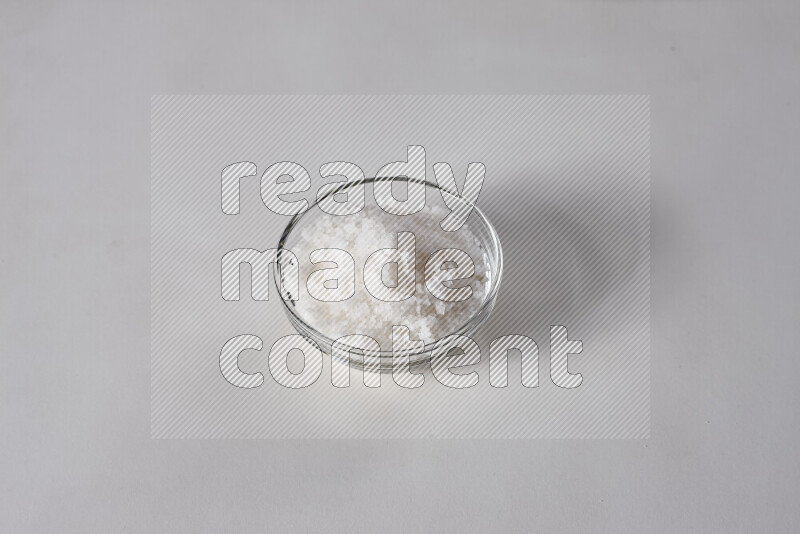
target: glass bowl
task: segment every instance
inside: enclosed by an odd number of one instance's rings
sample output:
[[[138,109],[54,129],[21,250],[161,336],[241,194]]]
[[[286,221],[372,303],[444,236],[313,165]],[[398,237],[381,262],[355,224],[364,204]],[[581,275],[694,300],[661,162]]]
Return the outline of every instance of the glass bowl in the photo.
[[[488,318],[496,302],[503,271],[503,256],[498,234],[478,206],[471,206],[472,210],[464,225],[477,237],[486,277],[485,286],[481,301],[471,316],[449,334],[470,335]],[[406,182],[420,182],[425,185],[426,205],[439,203],[443,206],[442,188],[436,183],[416,180],[405,177],[389,178],[369,178],[357,181],[347,182],[323,195],[305,211],[292,217],[282,233],[277,248],[278,258],[283,258],[282,254],[284,250],[292,251],[303,229],[320,217],[333,217],[320,209],[318,203],[329,196],[356,191],[352,188],[363,186],[366,203],[375,205],[373,183],[384,180],[399,184]],[[301,316],[296,303],[286,291],[280,261],[275,265],[274,278],[287,317],[297,332],[311,340],[326,354],[332,354],[332,346],[335,341]],[[436,341],[424,344],[424,349],[408,352],[412,367],[429,362],[431,353]],[[379,370],[387,373],[392,370],[393,354],[391,349],[381,345]],[[364,367],[363,355],[358,350],[348,351],[349,363],[359,369]],[[453,201],[467,203],[457,193],[444,190],[451,195]],[[366,291],[365,287],[356,285],[356,291]],[[298,257],[299,262],[308,262],[309,258]],[[356,264],[356,271],[364,267]],[[300,285],[306,283],[300,276]],[[410,335],[414,340],[414,331]]]

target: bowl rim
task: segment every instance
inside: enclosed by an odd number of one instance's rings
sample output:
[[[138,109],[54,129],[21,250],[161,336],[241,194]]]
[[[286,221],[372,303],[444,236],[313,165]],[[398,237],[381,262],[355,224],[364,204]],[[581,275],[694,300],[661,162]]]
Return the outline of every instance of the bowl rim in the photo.
[[[285,312],[296,330],[306,330],[298,333],[310,339],[322,350],[332,354],[332,345],[340,338],[332,339],[309,323],[295,311],[284,296],[282,275],[279,266],[282,251],[288,250],[285,245],[289,236],[304,216],[310,213],[322,200],[356,186],[386,181],[401,181],[419,183],[442,192],[446,191],[460,202],[467,202],[458,193],[447,189],[435,182],[402,176],[392,176],[390,177],[371,177],[345,182],[341,182],[341,186],[332,189],[318,198],[303,211],[292,216],[281,234],[276,251],[277,260],[274,265],[274,274],[273,279]],[[476,330],[488,317],[495,303],[501,284],[503,272],[503,251],[497,231],[476,203],[470,203],[472,211],[487,228],[495,259],[494,268],[489,267],[491,275],[489,291],[485,295],[479,308],[460,326],[451,333],[429,343],[425,343],[422,351],[411,351],[404,353],[412,356],[411,362],[412,366],[430,358],[414,360],[413,357],[430,353],[440,341],[454,335],[466,335]],[[394,351],[381,348],[379,353],[381,359],[393,357]],[[349,362],[355,361],[351,350],[348,350]],[[324,346],[321,346],[316,338],[322,339]],[[341,343],[353,350],[360,349]]]

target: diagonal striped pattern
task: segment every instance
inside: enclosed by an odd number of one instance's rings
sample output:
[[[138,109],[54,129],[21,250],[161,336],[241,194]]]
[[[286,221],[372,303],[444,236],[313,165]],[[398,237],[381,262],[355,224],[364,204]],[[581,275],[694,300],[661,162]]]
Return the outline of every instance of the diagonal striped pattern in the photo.
[[[243,248],[229,251],[221,258],[221,290],[222,298],[227,301],[240,301],[240,267],[245,263],[249,265],[251,270],[251,294],[253,299],[261,301],[269,300],[270,276],[271,266],[277,262],[277,249],[271,249],[264,251]],[[293,277],[286,277],[282,282],[286,283],[286,280],[294,280],[298,286],[299,284],[297,275]],[[294,291],[299,293],[299,288]]]
[[[445,204],[452,212],[439,224],[446,231],[453,232],[459,230],[467,220],[478,200],[485,177],[485,164],[473,162],[468,165],[463,189],[459,192],[452,167],[447,163],[437,163],[433,165],[433,171]]]
[[[470,337],[461,335],[449,335],[437,341],[432,352],[430,364],[432,374],[440,384],[450,388],[461,389],[472,387],[478,384],[479,378],[477,371],[473,370],[462,374],[456,374],[450,369],[474,365],[480,362],[481,356],[481,350],[477,343]]]
[[[263,374],[259,372],[253,373],[243,373],[238,366],[238,359],[240,354],[244,351],[248,349],[260,351],[263,346],[263,342],[259,337],[251,335],[241,335],[233,338],[226,342],[220,353],[220,369],[224,378],[231,384],[237,387],[248,389],[259,387],[264,383],[264,379]]]
[[[230,215],[237,215],[240,211],[240,187],[241,179],[247,177],[256,175],[257,171],[257,167],[254,163],[245,161],[234,163],[225,167],[221,174],[221,206],[223,213]]]
[[[374,197],[377,203],[384,211],[398,216],[409,215],[419,212],[424,208],[426,201],[426,189],[424,185],[426,169],[425,149],[421,146],[408,146],[408,154],[407,161],[395,162],[386,165],[377,172],[376,176],[379,180],[374,183]],[[399,199],[395,197],[392,188],[395,183],[405,186],[406,199]],[[396,178],[403,178],[401,181]]]
[[[392,328],[392,367],[392,377],[396,384],[401,387],[410,389],[419,388],[425,383],[425,376],[411,366],[411,356],[419,353],[424,349],[424,344],[421,340],[413,339],[409,328],[403,325],[394,325]]]
[[[509,351],[515,350],[520,352],[520,382],[525,387],[535,388],[539,386],[539,371],[538,346],[535,341],[524,335],[510,334],[496,339],[491,342],[489,352],[489,378],[491,386],[500,388],[508,386],[508,367]]]
[[[151,108],[151,436],[158,438],[582,438],[605,439],[643,438],[649,436],[649,250],[650,216],[649,98],[641,95],[449,96],[193,96],[153,96]],[[318,371],[319,379],[302,389],[281,386],[272,375],[269,355],[278,341],[293,332],[274,293],[269,301],[253,300],[264,281],[242,270],[239,301],[227,301],[220,295],[221,259],[229,250],[246,249],[263,251],[275,248],[288,217],[267,210],[262,199],[262,176],[273,164],[292,161],[309,172],[310,190],[281,196],[292,202],[314,202],[321,187],[339,181],[354,168],[329,168],[323,178],[318,170],[328,162],[351,162],[367,176],[374,176],[390,162],[409,163],[410,146],[425,147],[425,180],[435,180],[433,164],[449,163],[458,189],[463,191],[469,163],[481,162],[486,169],[478,204],[500,233],[505,259],[502,289],[492,316],[474,338],[480,349],[480,363],[463,367],[457,373],[477,372],[478,384],[461,390],[441,386],[427,365],[415,367],[412,382],[425,382],[415,389],[402,388],[385,374],[378,388],[367,387],[360,378],[345,388],[333,387],[331,358],[307,354],[302,380],[275,367],[280,379],[297,386]],[[489,367],[490,342],[505,335],[524,335],[538,344],[537,388],[521,386],[534,383],[534,367],[515,350],[508,351],[507,387],[491,387]],[[550,380],[551,326],[566,326],[569,340],[582,340],[582,353],[569,355],[568,372],[582,374],[582,384],[574,389],[559,388]],[[244,376],[263,375],[263,384],[254,388],[233,387],[222,374],[234,370],[220,359],[224,345],[238,336],[261,339],[264,347],[241,350],[236,363]],[[364,202],[375,204],[375,191],[367,188]],[[300,280],[299,298],[309,298]],[[300,189],[302,181],[282,186]]]
[[[551,326],[550,349],[550,363],[551,367],[550,372],[551,379],[556,386],[568,389],[577,388],[582,383],[583,379],[582,375],[578,373],[571,373],[568,368],[569,366],[569,355],[582,353],[583,343],[579,340],[568,340],[568,329],[562,325]]]
[[[335,341],[332,346],[331,362],[332,366],[331,373],[332,384],[336,387],[350,387],[350,373],[351,363],[356,351],[360,352],[362,356],[363,380],[366,386],[372,388],[380,387],[381,383],[380,360],[380,346],[376,340],[368,336],[355,334],[343,337]]]
[[[448,302],[455,302],[464,301],[473,296],[472,286],[468,285],[457,287],[451,287],[445,284],[452,282],[471,278],[475,273],[475,267],[474,262],[467,252],[459,249],[439,249],[426,260],[424,274],[426,287],[437,299]]]
[[[376,299],[387,302],[393,302],[405,300],[412,297],[415,289],[416,279],[416,272],[415,263],[416,259],[415,248],[416,239],[413,232],[398,232],[397,237],[397,247],[393,249],[380,249],[370,255],[365,264],[363,274],[365,289]],[[389,282],[395,285],[387,285],[382,278],[383,266],[388,263],[396,264],[396,275],[390,278]]]
[[[342,178],[332,183],[323,184],[317,191],[318,208],[329,214],[343,216],[359,213],[365,207],[365,187],[350,186],[346,187],[347,183],[357,182],[365,178],[363,170],[355,164],[348,162],[331,162],[323,164],[320,168],[320,176],[324,178],[333,176]]]
[[[322,372],[323,356],[318,346],[313,341],[298,334],[293,334],[279,338],[272,346],[268,358],[270,372],[276,383],[286,388],[295,389],[308,388],[318,380]],[[288,358],[291,351],[299,351],[303,358],[303,366],[301,371],[293,372],[289,369]]]
[[[323,267],[312,272],[307,279],[306,284],[309,296],[319,301],[332,302],[345,301],[352,297],[355,292],[355,265],[353,257],[345,250],[331,248],[333,249],[319,249],[311,251],[308,260],[314,264],[332,264],[334,267]]]

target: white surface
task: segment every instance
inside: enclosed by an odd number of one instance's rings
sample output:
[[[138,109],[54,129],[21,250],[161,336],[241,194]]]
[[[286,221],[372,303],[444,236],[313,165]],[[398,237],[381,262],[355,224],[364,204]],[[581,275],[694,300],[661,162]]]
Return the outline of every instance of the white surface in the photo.
[[[0,8],[0,164],[2,195],[0,434],[0,532],[184,532],[337,531],[790,532],[796,530],[800,467],[797,449],[796,339],[798,310],[798,180],[800,8],[796,2],[563,2],[409,3],[367,8],[363,2],[302,7],[295,2],[146,3],[5,1]],[[149,103],[153,93],[648,93],[652,95],[653,244],[652,431],[647,441],[391,441],[387,442],[151,441],[149,435],[148,283]]]

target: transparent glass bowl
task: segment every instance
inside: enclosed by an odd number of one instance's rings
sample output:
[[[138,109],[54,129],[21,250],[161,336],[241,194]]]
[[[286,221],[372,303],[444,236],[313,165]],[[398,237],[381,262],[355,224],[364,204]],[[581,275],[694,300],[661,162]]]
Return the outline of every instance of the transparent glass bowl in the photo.
[[[470,336],[488,318],[496,302],[503,271],[503,257],[499,238],[494,228],[477,206],[472,206],[472,211],[464,226],[468,228],[478,239],[487,271],[486,289],[481,302],[474,313],[459,327],[449,333]],[[394,178],[370,178],[358,181],[345,183],[324,196],[302,213],[293,216],[283,231],[277,248],[279,259],[284,250],[292,251],[293,244],[297,243],[302,229],[319,217],[331,217],[317,206],[322,198],[347,192],[351,188],[364,185],[367,202],[374,201],[372,186],[376,181],[409,182],[418,182],[405,177]],[[295,301],[289,299],[285,293],[281,269],[276,265],[274,279],[285,311],[290,322],[298,333],[310,339],[324,352],[330,356],[335,339],[330,338],[298,314]],[[411,365],[415,366],[429,361],[435,342],[425,344],[423,350],[409,353]],[[442,201],[442,190],[438,184],[425,181],[426,202]],[[383,372],[390,372],[392,368],[392,349],[381,346],[379,369]],[[363,368],[363,357],[357,349],[349,353],[349,363],[358,368]],[[365,287],[356,287],[356,291],[366,291]],[[297,258],[301,263],[309,258]],[[459,202],[467,202],[458,198],[453,199]],[[356,265],[357,270],[364,266]]]

